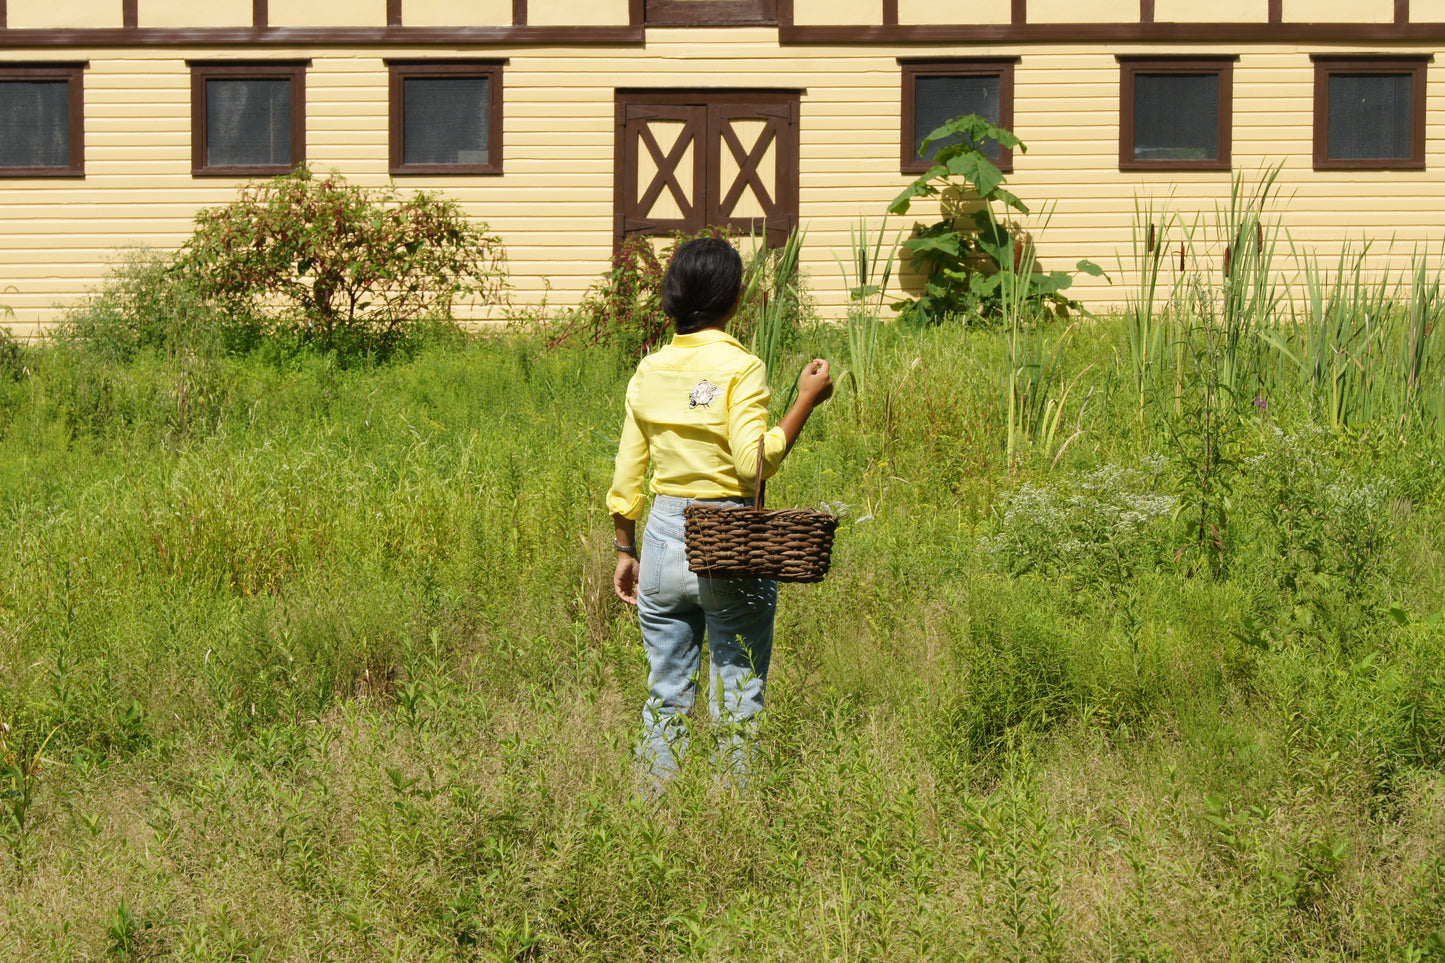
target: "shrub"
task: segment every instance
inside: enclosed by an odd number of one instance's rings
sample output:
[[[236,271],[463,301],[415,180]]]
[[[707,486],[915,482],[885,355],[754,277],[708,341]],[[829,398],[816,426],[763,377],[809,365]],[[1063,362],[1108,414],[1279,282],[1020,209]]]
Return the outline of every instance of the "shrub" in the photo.
[[[142,248],[123,251],[111,267],[102,287],[65,316],[55,333],[57,341],[88,350],[107,360],[125,362],[148,350],[165,355],[181,352],[215,353],[243,353],[253,349],[265,335],[266,325],[259,315],[218,303],[206,295],[190,275],[179,269],[172,256]]]
[[[679,245],[698,237],[722,237],[740,247],[744,263],[743,302],[727,329],[731,334],[760,353],[757,341],[760,336],[784,348],[811,307],[797,270],[797,246],[801,243],[799,234],[782,248],[763,249],[760,243],[751,250],[725,227],[712,226],[694,234],[674,233],[659,255],[653,236],[629,235],[614,253],[609,270],[589,289],[582,302],[548,342],[549,349],[569,344],[591,347],[607,346],[615,349],[626,367],[670,337],[671,325],[660,304],[660,287],[668,264]]]
[[[1143,459],[1137,469],[1108,464],[1087,473],[1068,473],[1059,484],[1026,483],[1004,497],[1005,509],[994,525],[994,533],[980,540],[980,550],[1002,570],[1018,576],[1031,571],[1048,578],[1069,576],[1081,583],[1125,583],[1168,556],[1169,522],[1179,500],[1158,490],[1168,462],[1157,455]]]
[[[25,366],[25,352],[23,347],[7,328],[0,326],[0,380],[18,380],[23,377]]]
[[[422,318],[449,314],[456,304],[468,299],[486,303],[500,299],[504,286],[504,254],[500,238],[469,222],[455,202],[422,191],[407,197],[393,187],[370,189],[347,185],[338,174],[318,177],[305,168],[243,189],[230,205],[199,211],[195,231],[181,251],[175,264],[207,296],[243,317],[275,313],[278,325],[307,343],[342,353],[385,354],[402,341]]]
[[[666,262],[658,256],[651,237],[634,234],[627,236],[613,255],[608,273],[592,286],[556,336],[548,342],[549,349],[569,342],[586,346],[615,345],[625,358],[633,359],[649,351],[667,337],[671,325],[660,305],[660,289]],[[674,240],[665,253],[668,261],[680,240]]]

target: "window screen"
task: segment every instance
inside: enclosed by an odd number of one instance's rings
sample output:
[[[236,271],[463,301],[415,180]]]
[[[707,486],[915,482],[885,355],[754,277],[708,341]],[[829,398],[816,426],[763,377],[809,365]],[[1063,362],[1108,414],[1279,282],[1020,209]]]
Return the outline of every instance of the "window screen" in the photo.
[[[914,146],[915,156],[929,134],[948,120],[970,114],[978,114],[996,125],[1000,124],[1001,79],[999,75],[963,75],[959,76],[918,76],[915,80],[914,123]],[[959,142],[961,138],[952,137],[930,143],[926,159],[931,160],[942,147]],[[999,161],[1000,149],[998,142],[989,141],[981,147],[986,156],[995,161]]]
[[[1134,78],[1134,114],[1133,159],[1139,161],[1188,161],[1217,160],[1219,155],[1219,78],[1217,74],[1193,74],[1177,73],[1155,74],[1137,73]]]
[[[67,168],[71,166],[70,121],[70,90],[68,81],[7,81],[0,81],[0,168]]]
[[[407,77],[403,83],[403,165],[489,165],[490,78],[486,77]]]
[[[1349,74],[1330,74],[1328,81],[1328,112],[1327,157],[1331,160],[1381,159],[1409,159],[1413,154],[1412,133],[1413,110],[1412,97],[1413,76],[1408,74]]]
[[[210,167],[290,167],[292,160],[292,82],[288,79],[258,78],[206,80],[206,165]]]

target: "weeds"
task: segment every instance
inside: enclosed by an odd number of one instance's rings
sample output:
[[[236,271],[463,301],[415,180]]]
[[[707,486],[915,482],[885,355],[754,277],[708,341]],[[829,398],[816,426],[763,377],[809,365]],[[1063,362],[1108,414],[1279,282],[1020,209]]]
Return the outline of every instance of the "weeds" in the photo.
[[[1267,408],[1224,390],[1206,368],[1227,350],[1198,329],[1217,296],[1157,318],[1189,336],[1154,355],[1187,367],[1145,373],[1161,392],[1143,431],[1126,319],[1044,330],[1055,373],[1039,389],[1068,406],[1056,443],[1089,398],[1084,431],[1063,456],[1009,461],[999,379],[1030,356],[1000,332],[889,328],[869,371],[878,402],[862,413],[824,407],[783,470],[799,503],[855,505],[826,583],[783,594],[755,779],[744,793],[718,784],[700,752],[659,804],[637,798],[632,768],[647,675],[633,620],[596,578],[624,371],[586,351],[490,336],[429,344],[388,366],[348,368],[305,353],[283,366],[252,356],[189,369],[140,352],[129,362],[30,345],[0,445],[0,714],[6,720],[0,952],[12,959],[599,959],[756,957],[766,959],[1387,959],[1426,954],[1445,917],[1437,841],[1445,827],[1438,441],[1422,416],[1377,433],[1312,423],[1302,387],[1276,374],[1271,346],[1237,356],[1273,372]],[[1227,563],[1215,568],[1183,520],[1225,493]],[[782,338],[778,362],[846,353],[847,330],[805,327]],[[1427,348],[1415,370],[1421,406],[1437,376]],[[1018,451],[1043,450],[1037,422],[1019,418]],[[719,734],[704,714],[693,722],[700,740]]]

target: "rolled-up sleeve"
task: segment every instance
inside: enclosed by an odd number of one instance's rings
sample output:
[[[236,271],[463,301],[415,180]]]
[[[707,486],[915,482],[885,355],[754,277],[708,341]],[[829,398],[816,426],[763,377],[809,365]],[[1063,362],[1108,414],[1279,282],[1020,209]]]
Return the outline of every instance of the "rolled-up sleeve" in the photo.
[[[747,487],[756,488],[758,447],[760,437],[763,445],[764,479],[769,478],[778,470],[786,453],[786,439],[780,427],[768,428],[767,420],[770,397],[765,368],[761,361],[756,361],[741,372],[732,384],[729,399],[729,444],[739,481]]]
[[[616,458],[613,482],[606,499],[607,508],[611,513],[635,520],[641,519],[645,505],[643,486],[649,458],[648,442],[637,421],[632,403],[631,390],[629,386],[625,417]]]

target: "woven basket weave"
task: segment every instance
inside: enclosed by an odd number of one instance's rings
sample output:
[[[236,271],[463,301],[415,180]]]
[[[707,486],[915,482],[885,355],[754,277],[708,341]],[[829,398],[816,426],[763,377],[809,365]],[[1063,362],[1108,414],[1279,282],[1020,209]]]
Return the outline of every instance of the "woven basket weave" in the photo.
[[[728,507],[694,504],[684,508],[686,554],[690,571],[706,577],[753,577],[785,582],[821,582],[830,567],[833,538],[839,519],[827,513],[804,509],[767,510],[764,506],[763,439],[759,439],[756,506]]]

